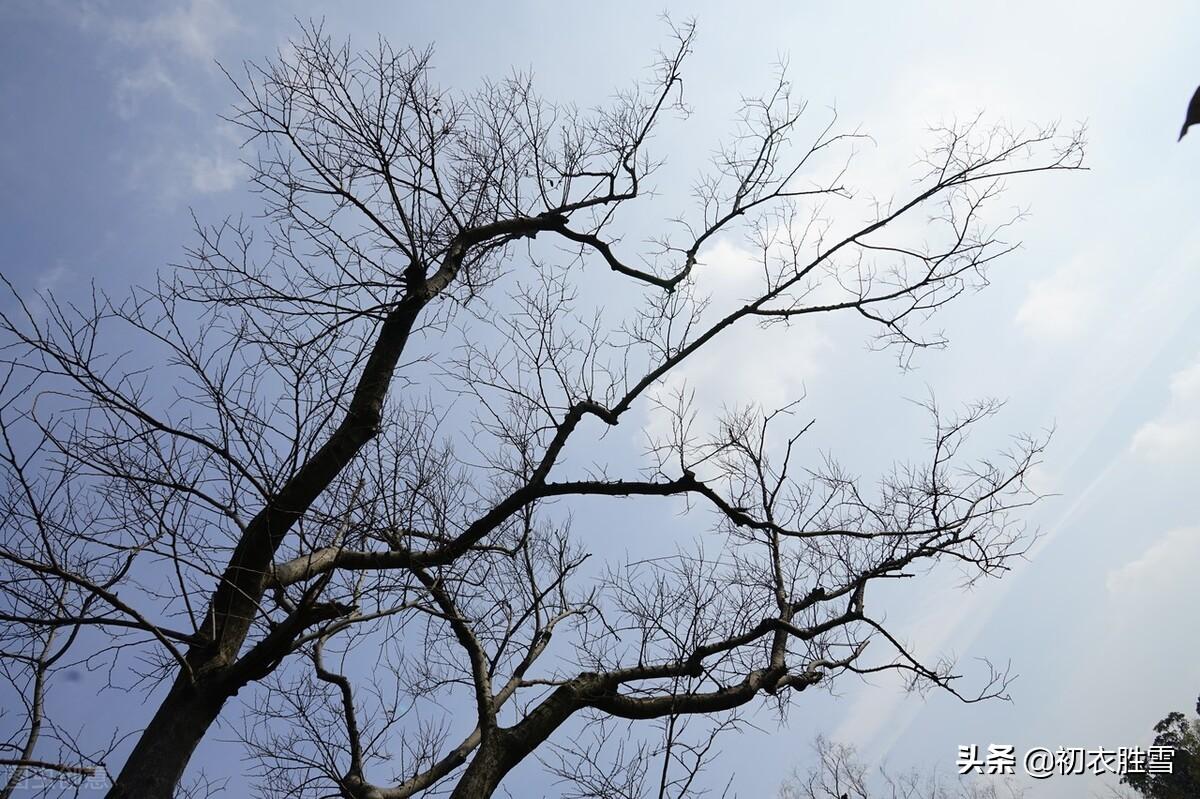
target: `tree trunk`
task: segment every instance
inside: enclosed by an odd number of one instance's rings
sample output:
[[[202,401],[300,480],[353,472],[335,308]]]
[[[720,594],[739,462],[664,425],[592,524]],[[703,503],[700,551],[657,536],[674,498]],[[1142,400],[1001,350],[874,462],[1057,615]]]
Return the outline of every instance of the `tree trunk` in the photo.
[[[219,714],[228,697],[227,693],[195,688],[186,674],[180,674],[136,744],[107,795],[107,799],[171,799],[195,749]]]
[[[581,706],[578,700],[581,689],[594,694],[602,688],[594,679],[578,678],[570,684],[559,686],[520,722],[513,727],[497,730],[483,742],[451,794],[449,799],[488,799],[493,795],[502,779],[515,767],[544,742]]]
[[[493,795],[501,780],[516,763],[505,763],[504,753],[500,747],[489,746],[480,748],[450,795],[450,799],[487,799]]]

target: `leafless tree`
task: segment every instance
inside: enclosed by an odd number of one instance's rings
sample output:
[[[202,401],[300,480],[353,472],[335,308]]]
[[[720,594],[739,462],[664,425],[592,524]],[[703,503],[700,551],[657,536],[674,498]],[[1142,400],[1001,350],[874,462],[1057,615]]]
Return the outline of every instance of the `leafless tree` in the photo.
[[[849,313],[902,353],[945,343],[922,323],[941,306],[986,283],[986,269],[1015,246],[1001,238],[1016,216],[985,216],[1007,180],[1081,167],[1081,135],[990,126],[977,119],[936,130],[918,182],[903,199],[866,205],[854,199],[849,159],[864,136],[808,113],[783,73],[765,96],[745,100],[734,134],[693,187],[694,205],[672,212],[641,248],[628,240],[663,199],[653,193],[662,130],[686,123],[682,71],[693,42],[692,26],[678,27],[647,81],[591,111],[544,100],[520,74],[463,94],[434,84],[429,53],[380,45],[361,54],[310,26],[277,58],[231,75],[265,218],[202,225],[184,263],[121,300],[96,290],[87,303],[14,293],[2,318],[8,374],[3,406],[13,507],[3,518],[3,624],[22,641],[72,641],[92,667],[137,678],[158,704],[114,774],[109,797],[170,797],[197,746],[240,693],[246,742],[264,795],[394,798],[428,795],[489,797],[512,768],[539,759],[578,796],[684,796],[713,751],[710,735],[755,701],[785,703],[841,674],[898,671],[971,701],[1004,693],[1003,672],[961,691],[952,666],[908,649],[867,597],[874,582],[916,576],[941,560],[959,564],[968,578],[1002,573],[1030,541],[1015,512],[1037,499],[1023,481],[1045,442],[1027,437],[990,459],[969,461],[960,446],[1000,406],[987,401],[950,415],[930,403],[929,455],[866,483],[804,448],[798,408],[760,409],[752,395],[714,420],[666,379],[734,328],[773,324],[781,337],[811,316]],[[686,523],[704,536],[650,559],[621,564],[597,534],[580,535],[577,514],[625,496],[686,499]],[[714,242],[742,232],[758,256],[758,287],[747,297],[708,297],[697,285]],[[650,412],[664,419],[642,453],[608,458],[587,447]],[[601,782],[587,769],[588,735],[619,744],[626,723],[661,743],[627,744]],[[53,656],[23,648],[4,657],[53,670]],[[40,757],[31,720],[24,760]]]
[[[0,717],[9,716],[0,750],[0,764],[7,772],[0,788],[0,799],[9,799],[19,788],[36,782],[45,795],[71,795],[89,778],[98,777],[99,765],[113,747],[86,753],[68,727],[58,725],[47,710],[46,698],[52,676],[61,671],[68,675],[79,668],[78,645],[86,627],[91,624],[102,595],[58,574],[75,576],[83,572],[76,558],[81,548],[51,545],[57,530],[72,513],[70,469],[48,478],[31,474],[29,456],[18,449],[2,411],[11,410],[7,405],[0,412],[0,460],[4,465],[4,497],[0,501],[0,521],[5,531],[5,550],[36,550],[48,552],[44,570],[6,571],[5,602],[0,614],[4,635],[0,651],[0,675],[7,686],[6,694],[12,701]],[[14,373],[10,368],[3,383],[6,389]],[[100,590],[111,589],[115,579]],[[36,440],[29,449],[38,450]]]
[[[796,773],[781,786],[777,799],[1021,799],[1027,792],[1010,777],[997,777],[972,782],[963,778],[954,779],[935,772],[922,773],[914,769],[895,776],[882,767],[874,773],[861,759],[853,746],[834,742],[819,736],[812,744],[818,761],[809,771]]]

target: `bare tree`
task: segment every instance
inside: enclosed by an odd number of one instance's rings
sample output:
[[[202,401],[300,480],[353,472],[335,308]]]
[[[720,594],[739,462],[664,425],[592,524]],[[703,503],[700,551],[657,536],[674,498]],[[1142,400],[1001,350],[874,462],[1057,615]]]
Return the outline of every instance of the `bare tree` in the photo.
[[[686,119],[681,71],[693,43],[692,26],[680,26],[646,82],[590,112],[545,100],[519,75],[461,94],[434,85],[430,53],[380,45],[360,54],[310,26],[278,57],[232,76],[241,100],[230,119],[246,131],[265,219],[202,225],[184,264],[120,300],[96,291],[88,304],[14,295],[3,321],[7,369],[2,422],[13,432],[6,465],[20,508],[3,517],[3,624],[33,639],[72,637],[94,667],[137,677],[159,704],[114,775],[109,797],[170,797],[198,744],[241,691],[245,738],[264,795],[396,798],[424,795],[491,796],[507,773],[535,754],[579,796],[685,796],[712,752],[711,738],[755,700],[779,703],[843,674],[897,670],[970,701],[1004,693],[1005,674],[994,672],[979,690],[960,690],[951,666],[908,650],[868,600],[868,585],[918,574],[940,560],[959,564],[968,578],[1002,573],[1030,540],[1014,513],[1036,499],[1023,480],[1045,442],[1021,437],[1010,451],[976,462],[959,453],[966,436],[1000,407],[987,401],[950,415],[930,403],[929,455],[867,484],[804,449],[797,406],[763,410],[751,398],[713,420],[665,380],[736,326],[777,325],[779,336],[812,315],[854,314],[903,354],[945,342],[921,323],[940,307],[986,282],[986,269],[1015,246],[1000,238],[1015,216],[984,217],[1006,180],[1081,167],[1081,135],[988,126],[978,119],[937,130],[919,182],[904,199],[862,207],[849,187],[849,158],[863,136],[828,118],[813,124],[783,73],[766,96],[745,100],[734,135],[693,188],[694,206],[668,219],[640,251],[625,238],[654,206],[655,131]],[[573,531],[572,510],[623,497],[684,498],[687,524],[713,535],[653,559],[625,564],[604,557],[604,543]],[[742,231],[759,257],[759,287],[748,297],[707,297],[696,285],[713,242]],[[627,745],[602,783],[588,780],[588,736],[630,722],[657,722],[661,744]],[[598,462],[584,447],[646,410],[668,420],[641,453]]]
[[[1011,778],[997,778],[986,781],[954,780],[936,772],[923,773],[914,769],[895,776],[882,767],[874,773],[861,759],[853,746],[818,737],[812,745],[818,760],[808,772],[795,772],[780,788],[777,799],[1020,799],[1027,793]]]
[[[6,404],[0,411],[0,463],[4,464],[5,485],[4,498],[0,500],[0,521],[5,531],[5,549],[48,550],[47,572],[33,569],[6,573],[6,602],[0,613],[5,638],[0,654],[0,674],[7,685],[7,694],[14,700],[3,715],[10,717],[0,749],[0,765],[8,770],[0,790],[0,799],[9,799],[23,784],[36,779],[46,795],[69,795],[87,779],[95,777],[104,758],[113,746],[86,753],[68,727],[57,724],[47,709],[46,699],[52,676],[61,671],[69,674],[79,668],[79,643],[87,625],[100,623],[94,614],[104,590],[111,589],[115,579],[95,592],[70,579],[59,579],[59,571],[73,577],[82,571],[76,559],[80,548],[50,545],[60,527],[73,515],[71,469],[63,470],[49,478],[31,473],[30,454],[21,454],[3,414],[11,408]],[[9,369],[2,384],[8,389],[14,371]],[[39,445],[35,438],[28,450],[36,454]]]

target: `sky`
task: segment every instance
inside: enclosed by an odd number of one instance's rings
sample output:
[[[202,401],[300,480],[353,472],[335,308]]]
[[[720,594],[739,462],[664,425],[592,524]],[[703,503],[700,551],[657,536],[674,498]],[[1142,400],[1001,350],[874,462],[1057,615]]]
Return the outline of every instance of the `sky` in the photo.
[[[839,682],[835,695],[803,696],[784,727],[765,717],[759,727],[727,742],[719,768],[733,773],[741,797],[769,796],[791,768],[808,765],[808,744],[817,733],[856,744],[869,763],[952,770],[959,744],[1070,747],[1146,745],[1154,722],[1170,711],[1191,709],[1200,690],[1200,638],[1189,633],[1200,604],[1200,522],[1195,490],[1200,451],[1200,130],[1176,143],[1187,101],[1200,79],[1200,6],[1187,2],[1042,2],[833,3],[668,4],[673,17],[695,16],[700,34],[684,82],[694,112],[685,138],[668,142],[667,182],[692,176],[731,127],[739,95],[765,90],[777,63],[786,59],[795,89],[820,111],[830,108],[874,137],[855,163],[855,182],[883,194],[903,193],[930,124],[985,112],[991,119],[1088,125],[1088,171],[1014,182],[1006,201],[1029,211],[1018,232],[1023,246],[994,271],[989,289],[958,302],[938,319],[953,343],[944,351],[920,353],[912,370],[900,371],[891,355],[868,351],[862,328],[820,324],[792,339],[750,331],[684,371],[710,411],[742,394],[769,404],[805,393],[805,413],[818,419],[813,440],[862,474],[878,472],[922,443],[921,419],[910,401],[933,391],[946,406],[987,396],[1008,400],[995,435],[1054,427],[1054,439],[1036,476],[1041,490],[1054,495],[1029,515],[1043,535],[1029,557],[1004,578],[962,592],[951,574],[936,574],[913,595],[900,598],[888,619],[922,651],[956,653],[966,668],[979,656],[1012,663],[1013,701],[963,705],[947,695],[907,696],[889,679]],[[145,281],[180,258],[193,222],[255,212],[237,132],[220,119],[234,96],[220,68],[270,54],[296,32],[296,19],[321,18],[334,38],[435,46],[438,81],[464,89],[515,69],[530,70],[546,96],[593,106],[642,75],[667,33],[656,8],[640,3],[566,4],[238,4],[221,0],[131,3],[14,1],[0,7],[0,236],[0,271],[22,289],[76,290],[93,282],[111,289]],[[736,292],[751,256],[741,239],[728,236],[706,252],[700,282],[716,292]],[[1077,777],[1033,785],[1031,796],[1085,796],[1098,785]],[[605,508],[616,519],[641,512],[632,508]]]

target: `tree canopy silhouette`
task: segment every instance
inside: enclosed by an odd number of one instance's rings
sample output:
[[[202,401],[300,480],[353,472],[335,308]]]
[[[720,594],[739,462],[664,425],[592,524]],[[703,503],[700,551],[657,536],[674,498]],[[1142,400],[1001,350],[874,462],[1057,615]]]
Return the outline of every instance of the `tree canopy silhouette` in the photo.
[[[1173,750],[1170,771],[1144,771],[1125,775],[1121,780],[1149,799],[1183,799],[1200,796],[1200,697],[1196,705],[1196,717],[1188,718],[1182,712],[1171,712],[1156,724],[1153,747],[1168,747]]]

